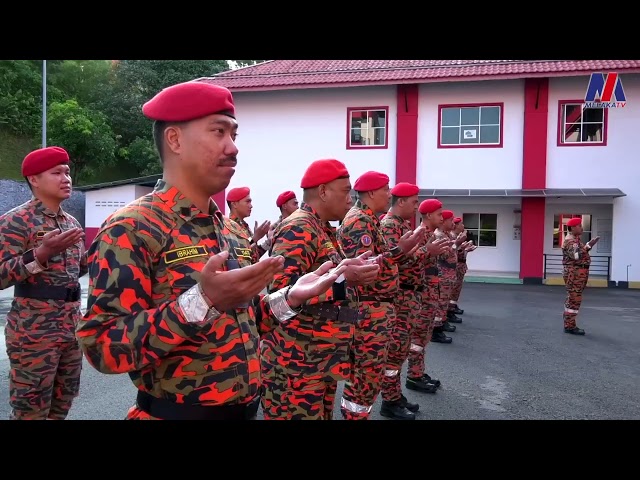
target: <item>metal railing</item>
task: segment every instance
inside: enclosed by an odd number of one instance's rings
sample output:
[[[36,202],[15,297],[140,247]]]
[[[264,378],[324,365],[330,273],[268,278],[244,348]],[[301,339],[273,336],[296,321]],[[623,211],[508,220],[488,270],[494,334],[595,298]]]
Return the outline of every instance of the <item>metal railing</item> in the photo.
[[[590,275],[606,277],[609,281],[611,274],[611,256],[591,256],[591,265],[589,271]],[[562,254],[544,254],[544,278],[546,279],[548,274],[555,275],[562,275],[563,271]]]

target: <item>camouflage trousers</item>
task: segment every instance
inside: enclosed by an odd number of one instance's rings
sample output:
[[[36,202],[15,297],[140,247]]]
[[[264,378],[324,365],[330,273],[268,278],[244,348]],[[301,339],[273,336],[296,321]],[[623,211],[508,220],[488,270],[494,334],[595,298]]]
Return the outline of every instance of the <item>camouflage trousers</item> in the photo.
[[[402,394],[400,376],[403,365],[408,356],[411,343],[411,332],[415,329],[422,306],[422,296],[420,292],[399,289],[395,306],[395,315],[390,318],[388,325],[389,337],[387,345],[387,358],[382,385],[382,400],[393,402],[401,399]]]
[[[466,262],[458,262],[456,269],[456,282],[451,293],[451,297],[450,302],[453,308],[456,306],[460,296],[464,281],[464,278],[468,269]]]
[[[389,322],[395,314],[393,303],[365,301],[361,306],[365,317],[356,325],[352,353],[353,366],[349,380],[345,383],[341,403],[341,412],[346,420],[364,420],[368,419],[373,405],[380,391],[386,363],[386,354],[388,339],[388,328]]]
[[[436,321],[435,326],[437,327],[442,325],[442,323],[446,321],[448,311],[455,309],[455,303],[452,304],[452,295],[455,289],[457,280],[456,274],[456,270],[452,269],[448,269],[444,271],[444,275],[440,279],[440,307],[437,316],[443,319],[440,322]]]
[[[318,376],[297,374],[291,375],[284,366],[272,364],[262,361],[262,407],[265,420],[332,420],[334,403],[337,389],[337,381]]]
[[[83,357],[82,352],[77,341],[63,342],[25,342],[13,333],[6,329],[6,349],[10,364],[9,383],[10,405],[12,409],[9,419],[18,420],[64,420],[67,416],[74,398],[78,396]]]
[[[581,267],[565,267],[563,270],[563,277],[565,284],[567,294],[563,316],[564,328],[573,328],[577,326],[576,321],[582,301],[582,295],[588,281],[589,273],[589,268]]]
[[[441,318],[436,318],[438,314],[440,305],[439,298],[439,283],[437,280],[426,284],[426,289],[422,294],[422,300],[420,312],[416,319],[416,324],[411,334],[410,348],[408,358],[408,365],[407,376],[410,378],[422,378],[426,370],[425,359],[426,349],[428,344],[431,340],[436,319],[442,324]]]

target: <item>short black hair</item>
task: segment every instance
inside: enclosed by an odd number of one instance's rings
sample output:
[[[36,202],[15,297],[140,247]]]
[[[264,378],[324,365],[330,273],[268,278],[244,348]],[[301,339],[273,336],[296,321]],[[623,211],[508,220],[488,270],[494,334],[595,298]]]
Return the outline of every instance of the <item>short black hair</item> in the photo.
[[[395,206],[395,205],[401,197],[393,195],[392,194],[391,201],[391,206]]]
[[[163,161],[163,154],[164,132],[167,127],[172,126],[182,126],[188,122],[171,122],[156,120],[153,124],[153,138],[156,149],[160,158],[161,164]]]

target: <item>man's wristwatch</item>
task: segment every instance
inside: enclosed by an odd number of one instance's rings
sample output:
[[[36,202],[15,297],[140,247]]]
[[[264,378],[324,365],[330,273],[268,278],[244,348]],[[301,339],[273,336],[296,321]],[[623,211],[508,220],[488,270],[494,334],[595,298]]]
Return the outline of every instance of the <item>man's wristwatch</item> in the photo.
[[[211,301],[206,295],[199,283],[189,289],[178,297],[178,304],[184,315],[187,322],[192,323],[199,323],[208,322],[218,318],[221,314],[213,305]]]

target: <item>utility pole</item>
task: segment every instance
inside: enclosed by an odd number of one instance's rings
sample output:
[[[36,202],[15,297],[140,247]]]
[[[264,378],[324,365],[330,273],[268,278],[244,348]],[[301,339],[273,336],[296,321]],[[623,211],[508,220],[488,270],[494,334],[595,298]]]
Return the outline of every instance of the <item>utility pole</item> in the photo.
[[[42,79],[42,148],[46,147],[47,140],[46,139],[47,131],[46,133],[47,121],[47,64],[46,60],[43,60]]]

